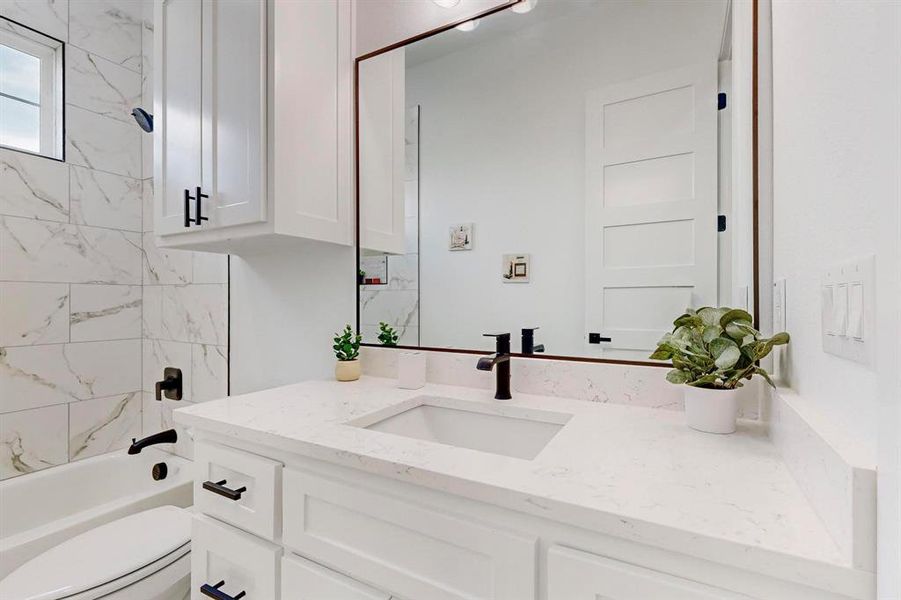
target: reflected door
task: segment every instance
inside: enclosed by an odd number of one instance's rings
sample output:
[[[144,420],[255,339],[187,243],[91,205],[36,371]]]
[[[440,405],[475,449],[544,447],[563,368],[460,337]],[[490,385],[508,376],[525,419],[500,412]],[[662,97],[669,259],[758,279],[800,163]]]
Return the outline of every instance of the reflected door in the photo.
[[[611,85],[587,94],[586,115],[586,332],[597,332],[611,341],[589,347],[600,353],[602,348],[648,352],[684,308],[717,304],[717,120],[717,63],[686,67]]]

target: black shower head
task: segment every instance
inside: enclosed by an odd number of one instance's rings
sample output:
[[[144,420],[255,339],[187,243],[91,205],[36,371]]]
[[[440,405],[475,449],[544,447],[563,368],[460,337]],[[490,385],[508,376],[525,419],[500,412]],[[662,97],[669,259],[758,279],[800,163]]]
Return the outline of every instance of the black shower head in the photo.
[[[131,114],[144,132],[151,133],[153,130],[153,115],[141,108],[134,108]]]

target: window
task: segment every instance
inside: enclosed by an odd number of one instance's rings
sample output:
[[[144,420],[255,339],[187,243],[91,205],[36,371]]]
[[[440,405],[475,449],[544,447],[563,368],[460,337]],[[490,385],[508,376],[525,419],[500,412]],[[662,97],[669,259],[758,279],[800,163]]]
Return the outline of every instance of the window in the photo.
[[[63,42],[4,18],[0,18],[0,146],[63,160]]]

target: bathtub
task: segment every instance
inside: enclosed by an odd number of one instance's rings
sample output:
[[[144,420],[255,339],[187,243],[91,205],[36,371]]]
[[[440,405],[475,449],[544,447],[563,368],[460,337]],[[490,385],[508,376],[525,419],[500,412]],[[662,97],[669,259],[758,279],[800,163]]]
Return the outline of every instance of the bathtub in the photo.
[[[124,451],[93,457],[0,482],[0,579],[26,561],[67,539],[92,528],[130,514],[161,505],[192,506],[192,475],[189,461],[149,447],[136,455],[127,455]],[[153,464],[165,462],[169,472],[164,480],[155,481],[151,474]]]

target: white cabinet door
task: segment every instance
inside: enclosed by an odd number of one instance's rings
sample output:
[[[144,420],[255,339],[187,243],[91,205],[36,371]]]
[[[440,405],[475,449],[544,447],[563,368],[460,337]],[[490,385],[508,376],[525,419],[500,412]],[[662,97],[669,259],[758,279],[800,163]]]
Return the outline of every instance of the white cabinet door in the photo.
[[[203,600],[210,596],[202,591],[205,585],[214,588],[235,598],[244,591],[247,600],[257,599],[276,600],[278,596],[278,571],[281,548],[202,515],[195,515],[192,525],[191,558],[191,600]]]
[[[296,555],[289,554],[282,558],[281,593],[281,600],[389,600],[391,596]]]
[[[218,228],[264,221],[266,217],[266,120],[267,0],[230,0],[226,2],[203,0],[202,95],[202,192],[210,197],[201,200],[202,212],[209,220],[196,227],[203,229]]]
[[[283,476],[284,491],[283,540],[285,547],[404,597],[416,600],[534,600],[536,583],[536,554],[537,538],[419,504],[409,500],[292,469],[285,469]]]
[[[350,0],[306,0],[302,2],[272,2],[271,46],[274,58],[270,67],[271,118],[270,123],[271,172],[270,193],[273,199],[276,233],[346,245],[352,244],[352,152],[353,142],[352,115],[352,89],[353,67],[350,38],[352,28]]]
[[[155,189],[154,228],[157,235],[164,235],[186,231],[184,212],[186,191],[193,197],[197,186],[201,186],[201,59],[202,9],[200,0],[156,0],[154,11],[154,167]]]
[[[400,48],[359,63],[359,165],[360,245],[362,249],[398,254],[405,252],[404,235],[405,215],[404,211],[405,115],[405,49]]]
[[[607,600],[751,600],[746,596],[619,561],[564,547],[554,546],[548,551],[548,600],[595,600],[599,598]]]

